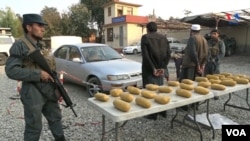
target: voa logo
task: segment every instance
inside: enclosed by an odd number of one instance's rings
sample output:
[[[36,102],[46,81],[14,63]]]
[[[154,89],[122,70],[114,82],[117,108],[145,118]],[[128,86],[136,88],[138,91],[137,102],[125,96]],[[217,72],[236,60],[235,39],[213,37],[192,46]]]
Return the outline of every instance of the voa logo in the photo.
[[[246,133],[244,129],[226,129],[226,132],[228,136],[246,136]]]

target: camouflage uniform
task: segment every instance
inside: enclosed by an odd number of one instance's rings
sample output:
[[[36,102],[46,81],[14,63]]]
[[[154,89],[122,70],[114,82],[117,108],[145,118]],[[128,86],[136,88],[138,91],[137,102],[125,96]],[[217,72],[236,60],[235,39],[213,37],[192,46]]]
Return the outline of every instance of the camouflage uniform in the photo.
[[[21,99],[24,108],[25,126],[24,137],[24,141],[39,141],[40,136],[42,129],[42,114],[45,116],[48,122],[49,126],[56,141],[64,141],[64,133],[62,129],[61,118],[62,120],[61,112],[58,104],[57,99],[55,92],[55,88],[52,82],[41,82],[40,77],[41,70],[38,65],[33,63],[31,59],[28,55],[29,53],[29,47],[21,40],[17,40],[13,45],[10,50],[10,56],[6,63],[5,70],[8,77],[12,79],[22,81],[22,87],[20,91]],[[55,65],[54,58],[50,57],[48,52],[45,49],[38,46],[37,43],[33,42],[26,36],[25,36],[32,44],[35,48],[41,50],[43,55],[46,59],[52,69],[55,69]]]
[[[225,46],[223,41],[219,39],[218,41],[214,40],[215,39],[210,39],[208,42],[209,51],[209,55],[208,60],[206,64],[204,73],[205,75],[208,74],[219,74],[220,72],[220,68],[219,70],[220,65],[219,60],[225,56]]]

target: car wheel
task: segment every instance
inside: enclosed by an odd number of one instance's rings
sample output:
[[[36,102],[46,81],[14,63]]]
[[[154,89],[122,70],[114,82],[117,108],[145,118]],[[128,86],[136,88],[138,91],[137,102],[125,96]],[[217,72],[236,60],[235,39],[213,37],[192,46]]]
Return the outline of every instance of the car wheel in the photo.
[[[226,52],[226,56],[231,56],[232,55],[232,51],[231,48],[227,48]]]
[[[8,57],[4,54],[0,54],[0,66],[5,65],[7,58]]]
[[[88,81],[88,83],[90,83],[98,86],[97,89],[94,89],[94,86],[88,85],[87,87],[87,91],[90,97],[93,97],[95,94],[96,93],[99,91],[102,91],[101,87],[100,89],[101,84],[100,80],[96,77],[91,77]]]
[[[137,48],[136,50],[135,48],[133,51],[133,54],[137,54],[138,52]]]

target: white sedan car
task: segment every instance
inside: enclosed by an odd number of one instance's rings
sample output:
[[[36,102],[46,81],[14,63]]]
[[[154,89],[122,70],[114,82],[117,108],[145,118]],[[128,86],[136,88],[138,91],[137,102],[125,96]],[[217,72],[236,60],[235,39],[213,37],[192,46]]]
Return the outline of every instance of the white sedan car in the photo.
[[[93,87],[97,86],[100,91],[108,92],[111,88],[116,87],[122,88],[124,89],[128,86],[133,86],[142,87],[141,67],[141,63],[122,57],[119,53],[112,48],[107,45],[103,44],[91,43],[81,43],[79,44],[71,44],[63,45],[56,49],[54,53],[53,53],[55,57],[56,61],[56,68],[57,72],[61,72],[61,71],[65,72],[64,79],[72,82],[78,84],[85,85],[87,86],[87,90],[90,96],[94,96],[96,89]],[[89,85],[87,84],[95,84],[93,85]]]
[[[136,54],[141,52],[141,43],[140,42],[136,42],[134,43],[129,46],[123,48],[122,52],[125,54]]]

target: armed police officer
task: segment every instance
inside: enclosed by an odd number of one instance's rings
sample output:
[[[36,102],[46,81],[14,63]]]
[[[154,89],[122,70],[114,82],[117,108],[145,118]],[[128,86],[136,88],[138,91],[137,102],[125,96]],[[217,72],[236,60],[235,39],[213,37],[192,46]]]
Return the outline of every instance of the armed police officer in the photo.
[[[219,64],[220,59],[224,57],[225,55],[225,45],[223,41],[223,40],[220,39],[220,33],[217,29],[213,29],[212,31],[211,29],[210,36],[211,36],[209,40],[208,39],[209,55],[207,62],[205,66],[205,74],[219,74],[220,72],[220,62]]]
[[[24,137],[24,141],[39,141],[40,136],[42,129],[42,114],[46,117],[51,131],[56,141],[65,141],[64,132],[63,132],[61,120],[62,118],[59,105],[58,104],[58,97],[56,94],[55,87],[53,84],[53,80],[52,76],[45,71],[40,68],[29,56],[32,50],[40,50],[43,56],[46,60],[52,70],[55,70],[55,65],[54,58],[50,56],[48,52],[40,43],[43,37],[45,30],[45,25],[47,25],[42,19],[41,15],[33,14],[23,14],[23,22],[22,26],[25,33],[23,37],[19,40],[15,41],[13,45],[10,50],[10,56],[6,63],[5,70],[8,77],[15,80],[22,80],[22,87],[20,93],[23,106],[24,110],[25,126]]]

